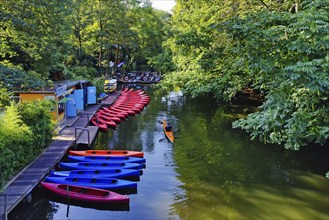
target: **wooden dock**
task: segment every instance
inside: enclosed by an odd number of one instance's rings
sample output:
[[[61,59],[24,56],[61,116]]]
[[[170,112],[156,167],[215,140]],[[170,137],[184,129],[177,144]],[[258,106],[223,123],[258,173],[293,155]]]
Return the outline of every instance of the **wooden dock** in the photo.
[[[50,171],[60,160],[73,143],[73,140],[56,140],[36,159],[28,166],[17,175],[7,186],[3,194],[0,195],[0,203],[1,201],[0,210],[1,215],[0,219],[6,219],[5,213],[6,215],[11,211],[29,194]]]
[[[90,146],[97,136],[98,131],[98,127],[94,126],[89,126],[89,121],[95,113],[104,103],[92,105],[86,107],[85,111],[79,113],[77,117],[67,119],[65,128],[60,131],[58,136],[54,137],[52,142],[49,147],[24,169],[11,181],[7,185],[4,190],[0,195],[0,220],[6,220],[9,213],[27,196],[31,193],[31,192],[39,183],[53,168],[63,157],[71,147],[78,145]],[[110,95],[104,104],[108,105],[113,103],[120,94],[120,92],[115,93]]]

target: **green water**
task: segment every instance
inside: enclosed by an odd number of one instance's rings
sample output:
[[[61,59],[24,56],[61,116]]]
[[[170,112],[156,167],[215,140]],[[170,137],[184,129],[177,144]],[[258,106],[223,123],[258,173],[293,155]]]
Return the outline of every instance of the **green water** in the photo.
[[[191,100],[185,97],[180,92],[162,93],[150,89],[146,91],[151,97],[151,103],[143,112],[135,117],[129,117],[118,126],[117,130],[99,134],[96,149],[124,149],[145,151],[146,167],[138,185],[138,192],[130,196],[129,210],[100,210],[88,207],[70,206],[58,202],[42,199],[29,208],[34,211],[29,219],[181,219],[186,220],[191,219],[233,219],[290,219],[297,220],[329,219],[329,180],[324,177],[326,172],[329,168],[328,149],[324,147],[315,146],[296,151],[285,151],[282,146],[270,145],[265,145],[258,141],[250,141],[248,134],[240,130],[230,128],[232,121],[250,111],[250,108],[244,107],[220,105],[210,98],[203,98]],[[162,118],[170,121],[176,131],[174,146],[165,140],[160,122]],[[22,219],[17,213],[17,219]]]

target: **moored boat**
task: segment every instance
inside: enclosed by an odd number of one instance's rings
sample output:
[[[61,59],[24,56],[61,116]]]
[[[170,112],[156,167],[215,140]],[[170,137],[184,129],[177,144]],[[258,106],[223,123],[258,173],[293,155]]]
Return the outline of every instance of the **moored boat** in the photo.
[[[133,188],[137,188],[137,183],[132,181],[125,180],[112,178],[95,178],[81,177],[77,178],[69,177],[62,177],[46,176],[45,178],[45,182],[48,182],[62,184],[68,184],[78,186],[82,186],[95,188],[111,190],[116,190]]]
[[[91,123],[96,126],[97,126],[102,130],[106,132],[108,129],[108,127],[106,123],[102,119],[98,119],[94,116],[93,118],[92,116]]]
[[[50,176],[67,177],[80,178],[78,177],[98,178],[116,178],[123,179],[121,178],[139,177],[143,172],[142,170],[126,169],[109,169],[107,170],[79,170],[59,171],[54,171],[50,172]]]
[[[99,162],[76,162],[78,163],[70,162],[60,162],[59,164],[59,168],[62,170],[99,170],[118,169],[142,169],[146,166],[143,164],[133,163],[113,162],[105,162],[107,163]]]
[[[115,79],[106,79],[104,82],[104,92],[109,93],[111,93],[115,91],[117,87],[117,80]]]
[[[69,153],[70,155],[85,156],[93,155],[94,156],[122,156],[139,157],[144,157],[144,153],[139,151],[120,150],[94,150],[76,151],[70,150]]]
[[[131,163],[144,163],[147,161],[143,158],[134,157],[120,156],[78,156],[68,155],[67,159],[70,161],[75,162],[109,162],[114,161],[118,162]]]
[[[129,203],[129,198],[128,196],[117,193],[107,190],[89,187],[72,185],[56,183],[45,182],[41,182],[41,185],[45,188],[59,196],[72,200],[85,202],[96,203],[106,204],[111,203],[122,203],[126,204]]]

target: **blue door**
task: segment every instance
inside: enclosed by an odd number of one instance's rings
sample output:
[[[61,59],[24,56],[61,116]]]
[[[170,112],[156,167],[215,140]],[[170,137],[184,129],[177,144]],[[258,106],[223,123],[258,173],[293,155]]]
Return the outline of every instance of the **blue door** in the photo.
[[[87,104],[96,104],[96,88],[95,86],[91,86],[86,88],[88,89],[87,96]]]
[[[66,96],[67,102],[66,100],[65,111],[66,117],[76,117],[77,114],[76,113],[77,111],[75,103],[74,96],[73,94],[70,94]]]
[[[76,106],[77,111],[83,111],[84,109],[84,90],[82,89],[78,89],[80,90],[74,90],[74,99]]]

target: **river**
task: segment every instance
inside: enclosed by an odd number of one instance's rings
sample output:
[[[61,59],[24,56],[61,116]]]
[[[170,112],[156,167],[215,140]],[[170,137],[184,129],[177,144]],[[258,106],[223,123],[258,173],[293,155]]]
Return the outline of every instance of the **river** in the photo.
[[[329,180],[324,177],[329,168],[328,149],[322,146],[313,146],[297,151],[285,150],[282,146],[272,145],[265,145],[258,141],[250,141],[249,135],[243,131],[231,128],[231,122],[251,110],[247,107],[243,107],[220,105],[209,98],[188,99],[180,92],[163,93],[149,88],[146,92],[151,96],[150,105],[140,114],[134,117],[130,117],[121,123],[116,130],[99,134],[95,149],[124,149],[145,151],[146,166],[138,183],[137,192],[129,195],[130,203],[128,207],[89,207],[74,205],[68,205],[63,202],[50,199],[42,194],[39,189],[33,192],[32,202],[17,208],[10,214],[9,219],[152,219],[197,219],[215,219],[296,219],[300,220],[321,219],[329,219]],[[173,125],[175,132],[175,145],[171,144],[165,139],[160,122],[164,118]]]

